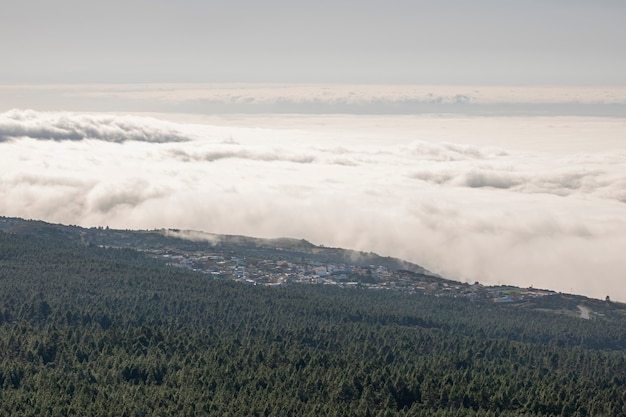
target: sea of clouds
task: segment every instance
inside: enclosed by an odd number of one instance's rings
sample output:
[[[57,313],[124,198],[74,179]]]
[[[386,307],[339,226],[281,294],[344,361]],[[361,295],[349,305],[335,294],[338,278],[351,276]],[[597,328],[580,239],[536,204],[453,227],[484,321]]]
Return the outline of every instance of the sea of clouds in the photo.
[[[552,115],[475,115],[471,110],[449,114],[343,114],[252,113],[244,114],[183,113],[167,112],[137,114],[133,100],[158,100],[155,88],[68,88],[63,94],[82,97],[72,104],[78,111],[9,110],[0,114],[0,214],[71,224],[125,228],[174,228],[265,237],[301,237],[318,244],[356,249],[404,258],[450,278],[463,281],[540,287],[626,301],[626,256],[626,117],[562,115],[564,91],[535,93],[535,102],[549,102],[561,109]],[[212,91],[224,101],[236,101],[243,96],[271,104],[283,99],[307,101],[305,90],[315,97],[346,97],[353,88],[285,90],[280,94],[266,86],[246,90]],[[531,103],[531,97],[509,96],[499,89],[473,97],[470,89],[438,89],[436,104],[471,105],[472,101],[499,103],[504,100]],[[570,92],[575,101],[589,105],[623,106],[623,91]],[[169,106],[208,95],[208,90],[162,86],[160,98]],[[109,100],[112,95],[129,109],[115,113],[95,112],[80,99],[97,93]],[[403,101],[394,94],[371,89],[351,99],[357,102]],[[411,98],[430,90],[423,89],[410,94]]]

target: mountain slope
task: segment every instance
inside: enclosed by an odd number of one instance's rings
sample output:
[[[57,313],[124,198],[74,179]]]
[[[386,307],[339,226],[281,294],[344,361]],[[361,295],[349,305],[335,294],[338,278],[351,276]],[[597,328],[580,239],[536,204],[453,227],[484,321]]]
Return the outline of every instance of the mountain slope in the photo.
[[[9,415],[304,415],[475,415],[623,415],[626,392],[626,325],[620,320],[588,320],[460,299],[401,292],[345,289],[325,285],[247,286],[179,268],[168,267],[145,252],[88,245],[54,229],[33,233],[0,233],[0,414]]]
[[[403,269],[435,276],[421,266],[391,257],[382,257],[375,254],[337,248],[330,248],[314,245],[308,241],[287,238],[267,239],[229,235],[219,235],[194,231],[166,230],[138,231],[95,228],[85,228],[48,223],[40,221],[15,218],[0,217],[0,231],[50,237],[62,240],[77,241],[95,245],[118,247],[125,247],[142,250],[164,249],[168,248],[187,251],[202,251],[208,247],[221,246],[225,251],[240,252],[245,251],[247,256],[263,259],[274,256],[279,250],[282,256],[287,256],[291,258],[304,257],[321,262],[351,263],[357,265],[381,265],[391,269]]]

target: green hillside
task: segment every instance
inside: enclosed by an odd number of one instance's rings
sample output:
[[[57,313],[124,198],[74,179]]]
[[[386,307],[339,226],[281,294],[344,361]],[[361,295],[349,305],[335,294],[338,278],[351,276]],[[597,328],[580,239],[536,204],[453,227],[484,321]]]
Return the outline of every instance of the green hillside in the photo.
[[[304,257],[314,261],[325,262],[347,262],[358,265],[366,265],[375,264],[384,266],[390,269],[403,269],[421,273],[429,273],[420,266],[395,258],[380,256],[376,254],[350,250],[317,246],[305,240],[284,238],[274,239],[264,239],[242,236],[222,235],[200,232],[162,229],[148,231],[120,230],[105,228],[86,228],[47,223],[41,221],[16,218],[0,217],[0,231],[38,236],[45,236],[55,239],[102,246],[123,247],[141,250],[170,249],[187,252],[202,251],[218,245],[224,252],[259,259],[271,259],[277,257],[299,258]]]
[[[84,229],[35,223],[17,230],[18,222],[0,234],[0,415],[23,416],[67,415],[120,416],[197,416],[202,415],[327,416],[611,416],[626,415],[626,323],[617,313],[613,318],[588,320],[526,308],[476,303],[464,298],[444,297],[397,291],[379,291],[322,285],[250,286],[167,265],[147,253],[129,249],[100,247],[89,240]],[[546,309],[559,298],[542,298]],[[140,239],[128,231],[127,239]]]

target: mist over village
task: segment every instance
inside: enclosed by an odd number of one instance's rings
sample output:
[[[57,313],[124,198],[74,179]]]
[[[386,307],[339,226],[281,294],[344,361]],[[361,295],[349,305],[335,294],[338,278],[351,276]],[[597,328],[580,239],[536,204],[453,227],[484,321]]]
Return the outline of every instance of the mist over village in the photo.
[[[228,114],[215,116],[164,114],[58,112],[12,109],[0,115],[3,174],[1,213],[68,224],[144,229],[165,227],[272,238],[283,237],[303,238],[319,244],[376,252],[409,260],[447,277],[463,282],[505,283],[527,287],[533,285],[554,290],[621,299],[626,233],[625,207],[626,155],[621,142],[626,121],[612,117],[541,116],[476,116],[463,113],[407,115],[283,114]],[[334,94],[350,94],[356,104],[370,100],[370,86],[354,86],[351,90],[326,88]],[[386,89],[378,101],[396,100],[400,87]],[[424,87],[421,97],[444,95],[450,90]],[[543,101],[555,89],[536,89],[537,101]],[[471,97],[463,106],[470,112],[482,102]],[[592,97],[605,97],[608,92],[598,89]],[[162,94],[176,97],[174,86]],[[542,140],[528,140],[528,131]],[[487,89],[495,101],[497,89]],[[600,113],[604,104],[595,104]],[[232,92],[243,93],[241,86]]]
[[[474,6],[457,0],[434,5],[419,1],[387,7],[375,1],[359,9],[350,0],[331,4],[296,4],[254,5],[244,0],[229,4],[176,6],[168,1],[147,10],[140,2],[125,5],[121,15],[116,6],[78,7],[74,0],[64,0],[58,7],[32,0],[3,16],[2,43],[6,56],[0,78],[0,156],[2,164],[0,214],[82,225],[133,228],[167,227],[256,236],[305,238],[314,242],[406,258],[459,281],[537,285],[600,297],[626,298],[621,282],[626,265],[621,252],[626,240],[624,145],[626,94],[621,21],[623,6],[617,1],[605,0],[596,5],[576,4]],[[21,20],[38,27],[30,36],[18,37]],[[105,22],[115,22],[113,32]]]

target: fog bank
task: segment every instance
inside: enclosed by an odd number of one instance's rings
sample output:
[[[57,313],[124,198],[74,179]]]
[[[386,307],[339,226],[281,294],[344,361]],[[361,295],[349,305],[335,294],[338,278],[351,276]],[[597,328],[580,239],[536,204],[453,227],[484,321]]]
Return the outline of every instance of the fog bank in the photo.
[[[0,115],[0,214],[71,224],[125,228],[173,228],[255,236],[305,238],[315,243],[367,251],[404,258],[453,279],[540,287],[626,301],[626,290],[622,283],[626,266],[626,150],[620,141],[625,131],[622,119],[604,119],[603,130],[588,129],[594,119],[569,117],[552,119],[508,118],[419,117],[379,116],[373,120],[365,116],[317,116],[295,120],[285,116],[230,116],[226,118],[166,115],[156,117],[14,110]],[[593,144],[575,145],[589,131],[601,131]]]

